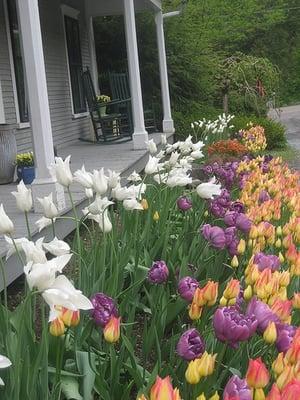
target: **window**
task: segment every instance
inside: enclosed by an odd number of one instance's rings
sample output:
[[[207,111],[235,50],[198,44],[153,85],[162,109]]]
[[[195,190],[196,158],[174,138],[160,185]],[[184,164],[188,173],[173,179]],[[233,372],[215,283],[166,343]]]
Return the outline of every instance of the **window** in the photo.
[[[19,28],[17,12],[16,4],[16,0],[8,0],[7,4],[9,27],[10,40],[13,60],[13,64],[15,79],[19,115],[19,119],[21,123],[25,123],[29,121],[28,104],[28,100],[26,90],[26,85],[24,69],[23,64],[22,49],[21,44],[21,34]]]
[[[67,15],[64,15],[64,20],[65,28],[68,59],[69,69],[71,88],[73,108],[74,114],[81,114],[86,112],[86,105],[84,93],[83,89],[82,76],[83,69],[82,66],[82,61],[80,41],[80,36],[79,23],[78,19],[71,17]]]

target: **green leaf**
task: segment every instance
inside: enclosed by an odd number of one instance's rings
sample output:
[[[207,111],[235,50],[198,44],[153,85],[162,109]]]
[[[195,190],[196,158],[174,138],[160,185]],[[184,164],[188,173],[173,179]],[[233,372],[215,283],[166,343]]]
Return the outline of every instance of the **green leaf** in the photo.
[[[84,400],[93,400],[93,396],[92,393],[95,381],[95,374],[90,364],[89,353],[87,352],[80,351],[76,351],[76,358],[77,366],[79,371],[83,376],[83,385],[82,383],[83,389],[83,396]],[[94,363],[95,359],[95,358],[94,354],[90,354],[91,358],[91,362]],[[94,365],[93,368],[95,369]]]
[[[68,376],[62,376],[61,379],[61,390],[67,400],[83,400],[84,398],[80,395],[79,390],[79,383],[74,377]]]

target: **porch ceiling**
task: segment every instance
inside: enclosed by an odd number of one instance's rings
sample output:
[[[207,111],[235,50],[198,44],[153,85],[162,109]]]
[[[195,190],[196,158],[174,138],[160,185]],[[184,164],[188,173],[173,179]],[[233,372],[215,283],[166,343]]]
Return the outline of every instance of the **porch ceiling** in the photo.
[[[119,15],[123,15],[123,6],[124,0],[85,0],[87,16],[95,17],[100,16]],[[152,11],[161,9],[161,0],[135,0],[135,8],[137,12],[149,10]]]

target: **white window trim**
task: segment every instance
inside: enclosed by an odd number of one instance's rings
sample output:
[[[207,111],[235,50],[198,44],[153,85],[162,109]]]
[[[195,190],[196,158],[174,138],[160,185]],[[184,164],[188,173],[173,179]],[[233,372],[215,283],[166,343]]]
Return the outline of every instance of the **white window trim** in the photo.
[[[5,116],[4,105],[2,93],[2,89],[1,80],[0,81],[0,124],[4,124],[6,123]]]
[[[70,95],[72,114],[72,119],[77,119],[86,117],[90,114],[89,113],[88,111],[83,113],[75,113],[74,109],[73,100],[72,88],[70,72],[69,61],[68,51],[67,44],[66,30],[65,25],[65,21],[64,17],[67,16],[71,17],[71,18],[79,20],[79,16],[80,12],[79,10],[63,4],[62,6],[61,4],[62,18],[64,37],[65,49],[67,66]]]
[[[10,33],[10,28],[8,12],[7,3],[8,0],[4,0],[3,2],[4,8],[4,15],[5,23],[7,38],[9,55],[9,59],[11,75],[13,91],[15,110],[16,117],[17,129],[21,129],[30,128],[30,122],[21,122],[20,117],[20,115],[18,97],[16,79],[15,72],[13,55],[11,38]],[[25,74],[25,69],[24,72]]]

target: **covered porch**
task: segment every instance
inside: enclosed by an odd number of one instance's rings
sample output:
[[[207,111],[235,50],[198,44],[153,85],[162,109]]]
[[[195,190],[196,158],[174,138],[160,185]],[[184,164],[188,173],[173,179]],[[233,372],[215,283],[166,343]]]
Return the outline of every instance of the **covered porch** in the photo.
[[[140,173],[148,160],[148,151],[144,149],[137,150],[133,150],[131,142],[127,142],[116,145],[112,144],[103,146],[96,146],[90,143],[84,143],[78,142],[60,150],[58,155],[64,158],[71,154],[71,169],[73,172],[85,165],[87,170],[99,169],[103,167],[105,170],[112,169],[121,174],[122,179],[126,182],[126,178],[135,170]],[[17,209],[15,200],[11,194],[11,192],[16,190],[16,184],[10,184],[8,185],[0,185],[0,203],[4,204],[6,212],[14,222],[15,228],[15,238],[27,236],[27,230],[23,213]],[[48,227],[39,232],[35,222],[44,215],[38,211],[28,213],[30,230],[34,241],[41,237],[51,240],[53,233],[51,227]],[[13,255],[8,260],[6,264],[6,274],[7,284],[11,283],[23,273],[23,268],[17,256]],[[75,229],[74,221],[58,218],[55,224],[57,237],[64,238]],[[79,185],[74,183],[71,188],[78,211],[80,216],[81,211],[88,203],[85,193]],[[0,237],[0,257],[5,257],[7,252],[7,246],[3,237]],[[61,216],[67,216],[71,215],[71,203],[66,199],[65,207],[60,213]],[[161,140],[161,133],[149,134],[149,138],[154,139],[159,149]],[[166,134],[168,141],[173,141],[173,133]],[[3,288],[3,282],[0,278],[0,292]]]
[[[93,18],[108,15],[123,15],[126,35],[126,42],[133,120],[133,140],[128,146],[138,151],[146,149],[145,143],[148,139],[148,133],[145,128],[143,100],[141,85],[135,16],[137,11],[150,10],[155,16],[160,71],[163,112],[163,120],[162,124],[164,133],[174,133],[174,127],[171,112],[163,24],[163,17],[160,0],[112,0],[108,2],[104,0],[77,0],[81,7],[83,6],[88,31],[89,51],[92,76],[96,91],[100,93],[101,89],[98,85],[98,68],[96,60],[93,26]],[[53,140],[45,69],[44,52],[42,39],[38,0],[17,0],[25,68],[28,85],[28,94],[30,113],[30,121],[32,129],[32,139],[36,170],[36,178],[32,185],[34,197],[43,197],[52,191],[57,202],[61,210],[65,208],[64,192],[56,184],[49,175],[48,168],[54,161]],[[76,15],[76,10],[69,5],[73,6],[75,2],[61,2],[61,7],[69,13]],[[95,146],[95,152],[100,160],[102,152],[106,153],[106,150],[101,151],[101,146]],[[122,159],[122,149],[121,145],[116,145],[119,158]],[[86,147],[81,144],[83,152]],[[36,203],[36,212],[39,207]],[[114,164],[109,166],[114,169]],[[70,152],[67,147],[66,153]]]

